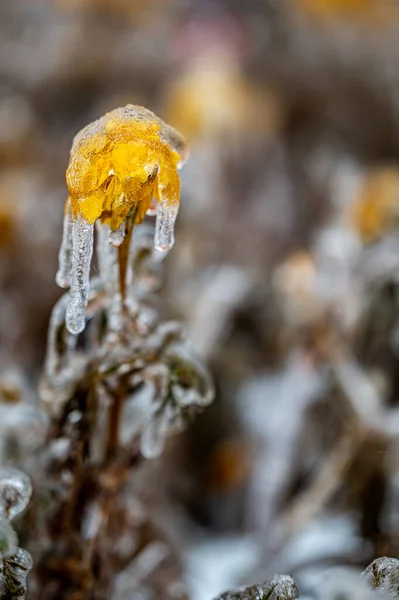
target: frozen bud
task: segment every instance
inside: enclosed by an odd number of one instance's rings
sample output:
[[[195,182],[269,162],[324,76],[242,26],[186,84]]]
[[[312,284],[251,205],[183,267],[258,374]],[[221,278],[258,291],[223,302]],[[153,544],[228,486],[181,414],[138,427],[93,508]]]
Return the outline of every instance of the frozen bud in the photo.
[[[8,520],[0,517],[0,559],[11,555],[15,553],[17,548],[17,537],[15,532]],[[2,598],[1,593],[0,596]]]
[[[297,600],[299,597],[299,590],[292,577],[285,575],[274,575],[272,578],[261,584],[248,587],[239,591],[226,592],[219,596],[217,600]]]
[[[8,519],[12,520],[25,509],[28,504],[32,491],[31,483],[29,477],[17,469],[9,468],[0,468],[0,503],[1,511],[5,514]]]
[[[363,575],[368,583],[375,589],[389,593],[394,598],[399,598],[399,560],[395,558],[381,557],[372,562],[363,573]]]

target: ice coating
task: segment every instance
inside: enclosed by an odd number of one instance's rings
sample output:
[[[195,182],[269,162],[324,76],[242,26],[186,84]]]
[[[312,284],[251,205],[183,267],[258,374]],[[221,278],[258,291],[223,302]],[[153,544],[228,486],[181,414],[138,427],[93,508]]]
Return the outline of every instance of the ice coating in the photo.
[[[154,243],[156,250],[167,251],[174,245],[174,227],[178,212],[178,205],[171,204],[166,201],[162,201],[158,204],[156,218],[155,238]]]
[[[73,240],[72,268],[71,287],[69,300],[66,312],[66,325],[68,330],[74,334],[79,334],[85,329],[85,311],[88,301],[89,283],[90,269],[93,250],[93,225],[89,223],[82,215],[78,215],[73,221],[73,230],[72,234]]]
[[[56,282],[61,288],[65,288],[69,287],[72,268],[72,213],[70,200],[68,197],[65,207],[65,211],[63,225],[63,234],[62,241],[59,253],[59,267],[56,276]]]
[[[32,493],[32,489],[29,477],[19,470],[11,468],[0,468],[0,514],[3,513],[10,521],[26,508]]]

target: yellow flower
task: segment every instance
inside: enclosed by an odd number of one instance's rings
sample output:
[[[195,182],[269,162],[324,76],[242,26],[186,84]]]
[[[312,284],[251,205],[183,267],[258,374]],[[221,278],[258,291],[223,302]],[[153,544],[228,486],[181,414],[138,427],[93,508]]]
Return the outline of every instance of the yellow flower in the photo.
[[[89,224],[99,218],[114,230],[118,228],[132,207],[137,204],[136,222],[141,222],[151,205],[152,199],[177,207],[179,202],[180,190],[180,182],[177,170],[187,159],[188,150],[183,137],[175,130],[163,122],[150,111],[142,107],[129,105],[116,109],[83,129],[74,139],[66,178],[72,206],[73,217],[83,216]]]

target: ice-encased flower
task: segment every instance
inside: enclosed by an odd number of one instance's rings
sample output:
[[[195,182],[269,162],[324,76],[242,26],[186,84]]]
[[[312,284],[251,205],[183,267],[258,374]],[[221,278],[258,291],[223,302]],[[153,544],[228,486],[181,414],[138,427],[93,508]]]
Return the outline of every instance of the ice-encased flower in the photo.
[[[65,210],[63,239],[59,256],[59,267],[56,280],[61,287],[71,287],[66,319],[67,328],[71,333],[78,334],[84,329],[88,292],[91,260],[93,251],[93,223],[98,220],[110,227],[109,242],[113,245],[121,245],[125,236],[124,221],[134,207],[134,222],[141,223],[148,210],[153,213],[155,200],[156,214],[155,247],[161,250],[169,250],[174,244],[174,227],[179,207],[180,191],[180,180],[177,171],[188,159],[188,148],[182,136],[144,107],[129,105],[110,112],[86,127],[75,136],[66,177],[69,194]]]

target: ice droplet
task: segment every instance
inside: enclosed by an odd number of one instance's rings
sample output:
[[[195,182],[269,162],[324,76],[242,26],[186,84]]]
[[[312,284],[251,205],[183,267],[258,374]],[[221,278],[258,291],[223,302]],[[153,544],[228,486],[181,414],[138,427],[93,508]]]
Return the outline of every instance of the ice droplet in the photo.
[[[58,258],[59,262],[58,270],[56,276],[56,282],[59,287],[64,288],[68,288],[70,284],[72,265],[72,229],[73,225],[72,221],[71,202],[68,197],[65,208],[63,227],[63,235]]]
[[[5,516],[10,520],[14,519],[17,515],[25,509],[29,502],[32,492],[32,488],[30,478],[22,472],[16,469],[10,468],[0,468],[0,512],[4,512]]]
[[[157,250],[166,251],[172,248],[174,241],[174,227],[178,212],[179,206],[175,204],[171,204],[166,200],[162,200],[158,205],[157,210],[155,234],[155,239],[154,243]]]
[[[84,217],[80,215],[73,222],[73,229],[72,233],[73,239],[72,272],[71,289],[66,314],[66,325],[69,332],[77,335],[85,329],[85,311],[88,301],[89,282],[90,270],[93,248],[93,225],[88,223]]]
[[[17,546],[17,536],[13,528],[7,519],[0,517],[0,558],[3,558],[12,555],[16,552]],[[0,573],[0,591],[1,589],[1,571]]]
[[[123,221],[119,227],[115,230],[109,230],[108,239],[109,244],[110,244],[117,247],[121,245],[124,239],[125,235],[125,222]]]
[[[168,429],[168,417],[165,410],[162,412],[152,416],[147,422],[143,430],[140,443],[140,450],[143,456],[148,459],[152,459],[158,457],[163,451]]]

